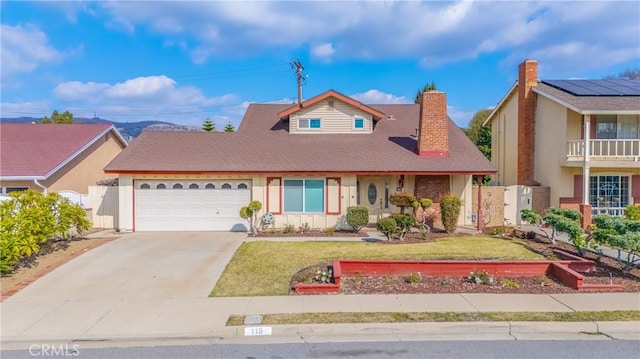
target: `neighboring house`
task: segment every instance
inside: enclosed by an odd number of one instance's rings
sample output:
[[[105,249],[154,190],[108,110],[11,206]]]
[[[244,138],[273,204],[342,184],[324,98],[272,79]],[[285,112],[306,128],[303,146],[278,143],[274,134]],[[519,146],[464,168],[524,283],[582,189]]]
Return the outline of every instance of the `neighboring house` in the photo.
[[[99,181],[114,177],[114,175],[105,175],[103,168],[124,149],[127,144],[114,127],[108,124],[14,124],[0,123],[0,187],[2,196],[14,191],[29,189],[41,191],[56,191],[67,190],[87,195],[89,186],[95,185]]]
[[[372,222],[378,217],[399,210],[389,203],[389,195],[395,192],[406,192],[438,201],[442,195],[452,193],[464,200],[459,224],[472,225],[471,191],[473,175],[495,174],[494,167],[447,116],[446,94],[436,91],[424,93],[422,104],[388,105],[367,105],[334,91],[329,91],[296,105],[250,104],[236,133],[210,133],[146,131],[107,166],[105,172],[119,175],[120,211],[119,225],[121,230],[150,231],[195,230],[246,230],[246,221],[239,218],[239,209],[253,199],[263,203],[263,212],[274,213],[276,227],[291,225],[298,227],[306,223],[312,228],[327,228],[335,225],[343,218],[349,206],[363,205],[369,208]]]
[[[550,186],[550,205],[580,209],[586,216],[586,223],[590,223],[591,214],[608,214],[620,216],[627,205],[640,202],[640,81],[619,79],[595,80],[537,80],[537,61],[528,60],[520,64],[518,80],[490,115],[484,123],[492,125],[492,162],[499,169],[494,179],[499,185]]]

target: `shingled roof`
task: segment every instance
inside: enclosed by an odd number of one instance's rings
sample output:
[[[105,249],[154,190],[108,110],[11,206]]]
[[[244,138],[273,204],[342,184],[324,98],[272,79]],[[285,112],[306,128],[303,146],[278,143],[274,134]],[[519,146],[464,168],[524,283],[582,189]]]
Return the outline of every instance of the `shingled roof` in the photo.
[[[236,133],[214,132],[180,132],[146,131],[136,139],[105,168],[105,172],[114,173],[308,173],[410,173],[419,174],[456,173],[479,174],[495,173],[496,169],[454,123],[449,119],[449,158],[435,158],[421,157],[416,154],[416,131],[419,119],[419,104],[393,105],[369,105],[386,116],[378,121],[372,134],[368,135],[356,134],[289,134],[287,124],[280,119],[279,114],[288,109],[291,105],[267,104],[251,104],[247,111]]]
[[[19,180],[46,179],[67,163],[72,160],[105,134],[113,130],[125,145],[126,143],[111,124],[23,124],[0,123],[0,180]]]

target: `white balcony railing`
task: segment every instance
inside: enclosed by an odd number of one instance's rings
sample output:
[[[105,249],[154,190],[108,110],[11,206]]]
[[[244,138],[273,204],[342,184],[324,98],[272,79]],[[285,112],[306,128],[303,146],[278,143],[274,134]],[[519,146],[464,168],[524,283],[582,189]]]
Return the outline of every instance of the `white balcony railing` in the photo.
[[[640,157],[640,139],[599,139],[597,140],[590,140],[590,151],[589,156],[595,159],[619,159],[638,160]],[[567,155],[569,159],[584,158],[584,140],[574,140],[572,141],[568,141]]]
[[[623,217],[626,208],[622,207],[592,207],[592,214],[595,215],[603,215],[601,214],[619,217]]]

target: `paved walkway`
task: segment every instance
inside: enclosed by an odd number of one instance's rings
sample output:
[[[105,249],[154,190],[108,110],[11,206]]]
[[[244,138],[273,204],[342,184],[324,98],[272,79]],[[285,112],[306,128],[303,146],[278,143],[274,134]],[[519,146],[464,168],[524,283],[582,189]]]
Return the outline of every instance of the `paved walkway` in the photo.
[[[43,292],[38,296],[15,296],[0,304],[2,349],[24,349],[35,343],[79,343],[84,347],[130,345],[153,345],[183,343],[209,343],[214,342],[237,343],[315,342],[394,340],[490,339],[495,340],[550,339],[619,339],[640,340],[640,322],[589,322],[571,323],[549,322],[497,322],[399,323],[311,325],[283,325],[263,326],[263,333],[272,332],[267,336],[245,336],[245,330],[254,326],[226,327],[229,315],[246,315],[284,313],[343,312],[555,312],[640,310],[640,293],[592,293],[543,295],[527,294],[430,294],[408,295],[337,295],[209,298],[203,293],[187,297],[176,295],[142,297],[84,296],[71,301],[61,300],[55,287],[48,286],[49,293]],[[225,266],[217,266],[213,274],[217,279]],[[332,238],[332,240],[363,240],[360,238]]]

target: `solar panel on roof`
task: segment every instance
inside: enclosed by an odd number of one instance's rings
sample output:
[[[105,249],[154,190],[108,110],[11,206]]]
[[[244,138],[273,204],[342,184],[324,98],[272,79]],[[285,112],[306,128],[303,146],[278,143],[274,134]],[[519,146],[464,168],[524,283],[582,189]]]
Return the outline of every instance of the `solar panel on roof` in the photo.
[[[576,96],[640,96],[640,80],[614,79],[607,80],[543,80],[542,82],[548,85]]]

